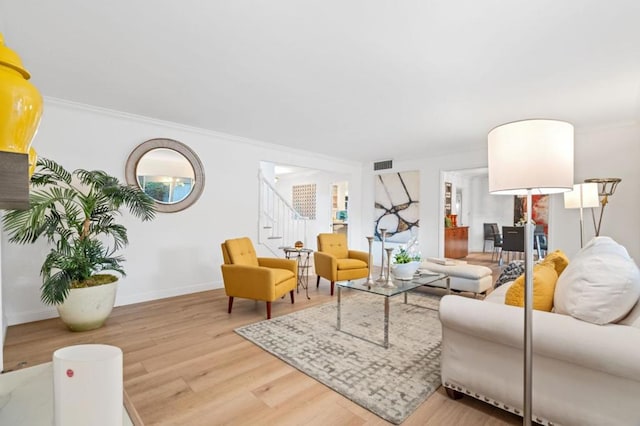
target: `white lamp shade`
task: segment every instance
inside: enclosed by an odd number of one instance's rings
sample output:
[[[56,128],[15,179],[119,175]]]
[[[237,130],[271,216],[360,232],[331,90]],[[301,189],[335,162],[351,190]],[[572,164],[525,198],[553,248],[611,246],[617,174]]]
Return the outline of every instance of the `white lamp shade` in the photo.
[[[525,195],[529,189],[535,194],[546,194],[564,192],[573,188],[573,172],[574,128],[570,123],[556,120],[539,119],[512,122],[499,126],[490,131],[488,138],[489,191],[493,194],[516,195]]]
[[[574,208],[589,208],[598,207],[600,203],[599,201],[598,188],[597,183],[584,183],[582,184],[575,184],[572,191],[564,193],[564,207],[569,209]]]

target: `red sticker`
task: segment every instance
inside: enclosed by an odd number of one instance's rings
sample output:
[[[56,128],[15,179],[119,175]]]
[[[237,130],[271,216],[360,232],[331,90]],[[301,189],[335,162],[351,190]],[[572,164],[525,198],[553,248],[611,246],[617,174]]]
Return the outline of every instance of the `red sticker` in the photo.
[[[69,378],[73,377],[74,373],[75,372],[71,369],[67,369],[66,373]]]

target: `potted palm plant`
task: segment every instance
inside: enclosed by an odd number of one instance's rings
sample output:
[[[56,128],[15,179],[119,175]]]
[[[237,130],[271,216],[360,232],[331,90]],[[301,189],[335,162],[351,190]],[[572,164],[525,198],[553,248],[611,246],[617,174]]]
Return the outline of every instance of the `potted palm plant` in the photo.
[[[121,264],[126,259],[115,253],[128,244],[127,229],[115,220],[125,206],[132,215],[145,221],[153,219],[155,215],[154,201],[137,187],[120,184],[118,179],[99,170],[89,171],[80,168],[71,173],[54,161],[42,158],[38,160],[36,172],[31,176],[30,208],[26,210],[12,210],[3,217],[3,224],[11,242],[22,244],[33,243],[44,237],[52,247],[40,268],[43,281],[41,288],[41,298],[44,303],[56,306],[62,320],[73,331],[89,330],[101,327],[112,310],[115,299],[118,278],[113,272],[125,275]]]

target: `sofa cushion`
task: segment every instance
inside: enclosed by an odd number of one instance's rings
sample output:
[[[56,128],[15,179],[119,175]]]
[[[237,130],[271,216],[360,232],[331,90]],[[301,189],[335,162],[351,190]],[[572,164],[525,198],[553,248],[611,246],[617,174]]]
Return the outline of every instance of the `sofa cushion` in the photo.
[[[494,288],[496,288],[506,283],[514,281],[521,275],[525,272],[525,262],[522,260],[514,260],[509,263],[504,269],[495,283]]]
[[[595,237],[575,256],[559,278],[556,286],[554,303],[556,312],[570,315],[578,319],[597,324],[605,324],[617,321],[626,316],[636,303],[640,295],[640,272],[637,266],[631,258],[625,248],[609,237]]]
[[[569,261],[565,253],[561,250],[555,250],[554,252],[550,253],[546,256],[544,258],[540,263],[547,263],[552,264],[556,271],[558,276],[559,277],[568,265]]]
[[[621,325],[626,325],[638,328],[640,328],[640,301],[635,304],[635,305],[629,313],[628,315],[617,323]]]
[[[533,271],[533,309],[550,312],[552,310],[554,301],[554,292],[558,275],[552,263],[539,263],[534,266]],[[525,286],[525,276],[521,275],[514,282],[507,291],[505,295],[505,304],[515,306],[524,306]]]

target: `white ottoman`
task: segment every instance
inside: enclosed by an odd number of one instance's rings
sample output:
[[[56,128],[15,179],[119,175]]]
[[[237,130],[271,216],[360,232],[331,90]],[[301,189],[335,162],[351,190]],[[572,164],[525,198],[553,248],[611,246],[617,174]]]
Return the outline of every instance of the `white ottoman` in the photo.
[[[491,288],[493,284],[492,275],[492,270],[487,267],[479,265],[471,265],[464,262],[458,262],[454,261],[454,264],[448,264],[444,265],[428,261],[423,261],[421,265],[421,269],[447,274],[450,278],[450,286],[451,290],[463,292],[473,292],[476,296],[484,293]],[[445,287],[445,283],[433,283],[434,286]]]

